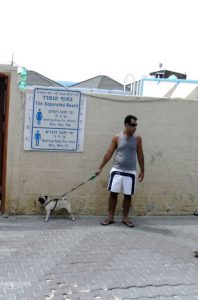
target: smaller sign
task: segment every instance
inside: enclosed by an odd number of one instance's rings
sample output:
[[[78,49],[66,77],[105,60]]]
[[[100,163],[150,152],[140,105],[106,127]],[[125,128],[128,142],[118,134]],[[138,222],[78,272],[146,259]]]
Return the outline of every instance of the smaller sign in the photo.
[[[59,129],[39,128],[37,127],[32,129],[32,149],[53,150],[67,150],[74,151],[77,149],[78,135],[78,131],[76,130]]]

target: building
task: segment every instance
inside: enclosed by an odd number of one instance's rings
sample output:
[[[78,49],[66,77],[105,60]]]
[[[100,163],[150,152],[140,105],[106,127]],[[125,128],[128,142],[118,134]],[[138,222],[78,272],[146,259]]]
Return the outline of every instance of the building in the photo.
[[[101,75],[94,77],[81,82],[76,83],[69,86],[68,88],[71,89],[79,90],[83,92],[98,92],[103,93],[101,92],[108,93],[122,93],[124,90],[124,85],[107,76]],[[126,91],[128,91],[129,93],[130,89],[128,87]]]
[[[28,87],[36,86],[49,87],[63,87],[63,85],[62,84],[52,80],[44,76],[37,72],[29,70],[27,70],[27,79],[26,83]]]
[[[160,71],[151,72],[149,77],[144,77],[139,80],[127,85],[127,87],[131,89],[131,94],[135,96],[156,97],[171,98],[198,99],[198,80],[188,80],[186,74],[184,74],[167,70],[158,70]]]
[[[157,78],[165,79],[169,78],[173,76],[177,78],[178,79],[186,79],[187,77],[187,75],[185,74],[172,71],[166,70],[161,70],[160,68],[160,70],[149,73],[150,75],[151,76]]]

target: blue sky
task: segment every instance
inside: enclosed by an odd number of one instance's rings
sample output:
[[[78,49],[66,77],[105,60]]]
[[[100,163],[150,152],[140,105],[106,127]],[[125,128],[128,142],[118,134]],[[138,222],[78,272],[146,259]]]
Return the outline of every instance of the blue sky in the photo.
[[[77,82],[99,75],[107,75],[118,81],[123,83],[127,74],[131,73],[137,79],[159,68],[159,62],[163,63],[163,67],[175,71],[187,73],[189,79],[198,79],[197,38],[198,19],[197,15],[198,5],[196,0],[85,0],[17,0],[1,1],[1,23],[4,27],[1,32],[0,63],[10,63],[14,52],[14,62],[19,66],[24,66],[29,69],[36,71],[54,80],[72,81]]]

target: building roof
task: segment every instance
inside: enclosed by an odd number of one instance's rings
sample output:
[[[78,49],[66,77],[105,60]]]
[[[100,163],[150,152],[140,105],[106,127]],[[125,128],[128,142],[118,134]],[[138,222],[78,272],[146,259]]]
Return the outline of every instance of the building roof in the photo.
[[[149,73],[149,75],[154,76],[157,78],[169,78],[170,76],[174,76],[178,79],[186,79],[187,77],[187,75],[185,74],[172,71],[168,70],[158,70],[160,71],[156,71]]]
[[[123,84],[122,84],[107,76],[101,75],[94,77],[84,81],[74,84],[71,85],[70,88],[81,88],[88,89],[92,88],[93,89],[112,90],[122,90],[122,92],[124,88]]]
[[[63,87],[63,85],[48,78],[34,71],[28,70],[27,71],[27,80],[26,82],[27,86],[38,86],[55,87]]]

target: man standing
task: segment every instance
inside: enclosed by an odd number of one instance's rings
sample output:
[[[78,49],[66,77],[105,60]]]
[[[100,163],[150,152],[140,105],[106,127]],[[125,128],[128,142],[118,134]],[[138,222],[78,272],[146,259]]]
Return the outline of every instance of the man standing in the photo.
[[[105,220],[101,222],[101,225],[109,225],[114,223],[114,215],[117,203],[117,199],[118,193],[123,192],[124,196],[123,207],[123,216],[122,223],[129,227],[134,227],[134,225],[128,218],[129,211],[131,204],[131,196],[135,194],[136,174],[136,156],[137,156],[140,169],[140,174],[139,172],[138,178],[140,182],[144,179],[144,158],[142,144],[142,140],[140,136],[136,136],[135,133],[137,125],[137,117],[131,115],[125,116],[124,125],[124,130],[117,135],[113,136],[111,144],[104,157],[102,161],[96,174],[97,175],[101,174],[102,169],[111,158],[115,151],[115,155],[112,168],[111,168],[108,186],[108,190],[110,191],[108,216]]]

